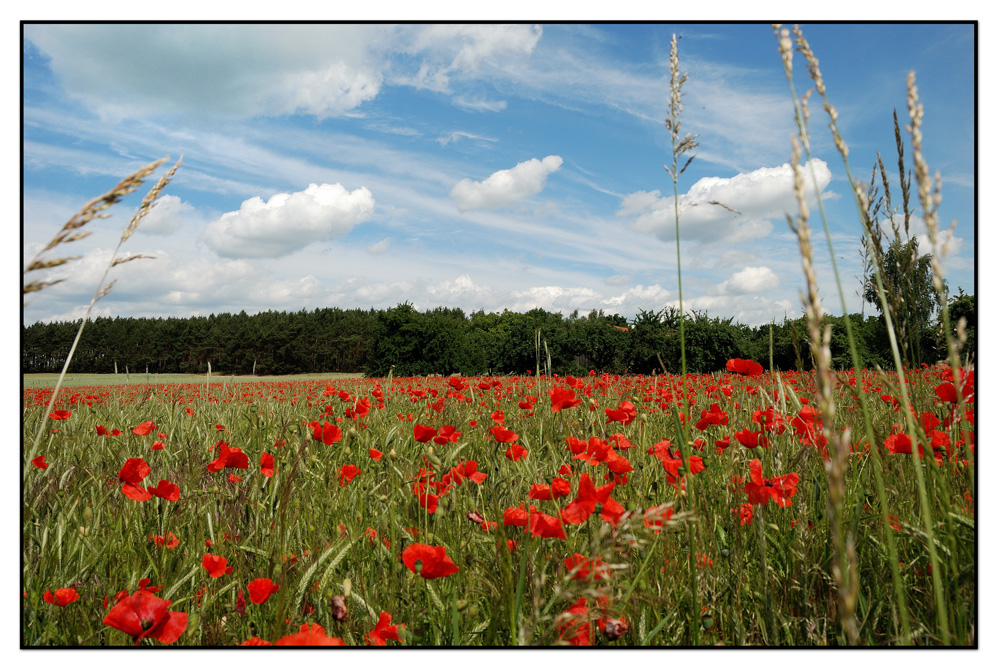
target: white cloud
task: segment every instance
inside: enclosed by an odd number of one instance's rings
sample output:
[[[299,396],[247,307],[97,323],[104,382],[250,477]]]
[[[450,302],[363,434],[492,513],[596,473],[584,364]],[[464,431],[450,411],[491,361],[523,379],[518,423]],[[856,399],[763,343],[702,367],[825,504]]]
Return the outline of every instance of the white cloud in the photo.
[[[540,161],[536,158],[520,163],[512,168],[495,172],[484,181],[474,182],[465,178],[453,187],[451,196],[458,210],[463,212],[485,209],[497,209],[509,206],[524,198],[538,194],[544,188],[548,175],[558,170],[564,162],[560,156],[550,155]]]
[[[391,238],[385,238],[367,247],[366,251],[373,255],[380,255],[387,251],[391,243]]]
[[[700,179],[687,192],[679,197],[681,240],[705,243],[743,241],[767,236],[773,228],[769,220],[798,212],[798,203],[794,196],[792,167],[787,163],[777,168],[763,168],[729,178],[709,177]],[[629,220],[631,226],[638,231],[651,232],[664,241],[673,241],[675,237],[674,197],[661,197],[659,191],[638,191],[624,197],[617,215]],[[830,184],[831,174],[825,162],[815,158],[810,161],[821,193]],[[815,203],[814,190],[807,185],[807,197],[810,203]],[[806,177],[808,184],[810,171],[807,162]]]
[[[436,140],[441,146],[445,146],[450,143],[463,139],[472,139],[494,143],[498,141],[497,139],[481,135],[479,135],[463,131],[454,131],[447,135],[443,135]]]
[[[48,25],[27,26],[25,36],[48,56],[53,70],[69,93],[111,117],[127,117],[161,112],[203,112],[241,116],[276,115],[303,112],[323,117],[339,115],[376,96],[381,86],[383,54],[393,32],[389,26],[323,24],[282,26],[280,30],[268,25],[192,25],[160,24],[108,25],[92,24]]]
[[[172,235],[180,229],[183,214],[194,210],[193,206],[182,201],[179,197],[167,194],[163,194],[157,201],[147,214],[141,220],[136,232],[158,235]]]
[[[481,24],[414,25],[310,24],[275,26],[260,24],[199,25],[155,24],[105,25],[95,24],[39,24],[26,26],[25,37],[49,57],[52,69],[68,92],[111,119],[172,112],[221,114],[241,117],[268,116],[303,113],[323,118],[357,113],[359,107],[377,96],[385,82],[448,92],[451,78],[474,75],[483,64],[506,62],[531,55],[543,32],[540,26]],[[474,99],[469,105],[494,112],[506,104]]]
[[[734,274],[727,280],[721,286],[726,293],[741,295],[768,291],[778,287],[781,283],[780,279],[769,267],[746,267],[742,270]]]
[[[400,30],[397,36],[397,49],[402,52],[421,56],[420,68],[414,75],[399,78],[399,82],[442,92],[450,92],[450,77],[476,73],[484,63],[497,63],[508,64],[531,54],[543,34],[541,26],[488,24],[440,24],[418,26]]]
[[[963,246],[963,238],[959,237],[949,228],[941,226],[940,221],[937,233],[937,254],[942,260],[947,261],[960,256]],[[921,215],[910,215],[909,228],[910,235],[918,240],[918,254],[923,255],[930,254],[933,248],[925,221]],[[889,241],[895,238],[892,225],[893,219],[900,230],[900,237],[905,237],[904,219],[903,215],[895,214],[892,219],[884,219],[880,222],[880,226]],[[887,240],[883,246],[889,245]]]
[[[345,235],[356,225],[370,217],[374,209],[375,202],[370,190],[362,187],[349,192],[340,184],[311,184],[306,190],[290,194],[278,193],[265,202],[259,196],[244,201],[238,211],[229,212],[207,226],[204,233],[204,240],[218,255],[233,258],[275,258],[299,250],[311,243],[328,237]]]
[[[603,281],[604,285],[613,286],[623,285],[629,283],[632,279],[634,275],[628,274],[626,275],[615,275],[605,278]]]
[[[505,110],[507,106],[506,100],[493,100],[479,99],[469,100],[459,96],[454,98],[453,102],[458,106],[464,109],[481,112],[486,111],[493,112],[497,112]]]

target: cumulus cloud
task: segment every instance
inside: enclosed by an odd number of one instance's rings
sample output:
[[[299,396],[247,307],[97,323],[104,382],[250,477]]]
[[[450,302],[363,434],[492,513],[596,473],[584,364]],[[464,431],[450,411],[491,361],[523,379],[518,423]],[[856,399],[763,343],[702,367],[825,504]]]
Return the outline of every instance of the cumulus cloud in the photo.
[[[742,270],[734,274],[727,280],[721,286],[725,293],[741,295],[769,291],[779,286],[781,282],[779,278],[769,267],[746,267]]]
[[[375,201],[370,190],[362,187],[349,192],[340,184],[311,184],[306,190],[294,193],[278,193],[265,202],[259,196],[244,201],[238,211],[229,212],[207,226],[204,233],[204,241],[220,256],[234,258],[272,258],[286,255],[327,237],[346,235],[356,225],[369,218],[374,210]]]
[[[538,194],[545,186],[548,175],[556,171],[561,167],[563,160],[559,155],[550,155],[540,161],[536,158],[520,163],[512,168],[495,172],[484,181],[475,182],[465,178],[453,187],[450,195],[459,211],[464,212],[487,209],[497,209],[510,206],[522,199]]]
[[[948,260],[960,256],[963,245],[963,239],[954,234],[953,230],[939,225],[937,236],[937,252],[940,259]],[[909,233],[918,240],[918,253],[924,255],[932,253],[933,248],[927,229],[926,223],[922,216],[911,215],[909,223]],[[884,219],[879,223],[888,240],[894,240],[893,221],[899,229],[901,237],[905,237],[904,219],[903,215],[895,214],[892,219]]]
[[[729,178],[717,177],[702,178],[691,187],[689,191],[679,197],[680,219],[680,233],[682,240],[709,243],[716,241],[745,241],[766,236],[774,229],[769,220],[793,214],[799,209],[793,190],[793,173],[790,163],[774,168],[763,168]],[[643,232],[651,232],[664,241],[673,241],[675,237],[674,197],[662,197],[659,191],[638,191],[624,197],[617,215],[628,220],[633,229]],[[824,161],[814,158],[805,165],[807,184],[811,173],[815,172],[818,187],[821,192],[830,184],[831,173]],[[807,187],[808,196],[813,202],[812,189]]]
[[[156,112],[209,113],[246,117],[304,113],[323,118],[348,114],[378,95],[386,82],[448,92],[451,78],[475,75],[484,64],[507,63],[531,55],[543,32],[539,25],[416,25],[306,24],[281,26],[280,30],[261,24],[202,25],[140,24],[119,25],[81,24],[46,24],[26,26],[25,38],[48,57],[51,68],[71,95],[112,118],[134,117]],[[469,107],[498,111],[505,103],[473,99]]]

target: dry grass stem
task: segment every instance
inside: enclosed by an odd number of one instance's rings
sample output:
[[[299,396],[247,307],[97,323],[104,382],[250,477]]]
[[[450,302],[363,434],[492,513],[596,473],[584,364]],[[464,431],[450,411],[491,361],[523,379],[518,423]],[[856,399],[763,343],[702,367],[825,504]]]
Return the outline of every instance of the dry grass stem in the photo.
[[[122,180],[113,188],[104,194],[87,202],[60,230],[57,234],[35,257],[24,269],[23,274],[30,272],[58,266],[79,258],[81,256],[67,256],[50,260],[41,261],[41,256],[60,245],[74,242],[89,236],[91,232],[74,232],[96,218],[105,218],[110,215],[103,212],[140,187],[144,180],[169,158],[165,157],[146,165]],[[37,291],[63,281],[61,279],[47,282],[33,281],[23,286],[23,294]]]

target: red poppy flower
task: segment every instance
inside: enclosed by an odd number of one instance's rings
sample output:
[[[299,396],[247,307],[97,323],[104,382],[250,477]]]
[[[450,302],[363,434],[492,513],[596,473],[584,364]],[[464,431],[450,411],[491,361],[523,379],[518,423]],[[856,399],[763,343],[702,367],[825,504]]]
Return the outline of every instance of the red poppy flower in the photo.
[[[317,441],[321,441],[326,445],[331,445],[341,440],[342,436],[342,432],[337,425],[328,423],[325,421],[321,424],[317,421],[312,421],[309,425],[313,431],[313,440]]]
[[[71,417],[73,411],[67,410],[58,410],[49,414],[49,418],[53,420],[65,420]]]
[[[260,463],[261,473],[266,477],[272,477],[274,474],[274,456],[265,452],[261,454]]]
[[[179,501],[179,486],[166,480],[161,480],[156,487],[151,487],[147,489],[150,494],[159,497],[168,501]]]
[[[220,449],[218,457],[207,465],[208,471],[214,473],[224,468],[249,469],[249,460],[246,454],[240,448],[230,448],[227,442],[220,441],[216,444]]]
[[[279,586],[268,578],[259,578],[250,582],[247,587],[251,601],[255,604],[261,604],[267,601],[270,596],[279,591]]]
[[[767,447],[768,443],[767,437],[764,435],[763,431],[757,432],[752,432],[747,429],[743,429],[733,435],[739,443],[748,448],[754,448],[758,446]]]
[[[437,435],[437,430],[430,426],[426,426],[418,424],[415,424],[413,430],[414,439],[421,443],[427,443]]]
[[[202,565],[211,578],[218,578],[224,575],[232,574],[233,566],[228,566],[228,561],[225,557],[209,554],[203,554]]]
[[[570,388],[562,387],[550,388],[549,393],[553,412],[559,412],[563,410],[575,407],[582,403],[582,399],[577,397],[575,392]]]
[[[628,401],[622,401],[617,409],[605,408],[607,419],[606,423],[619,422],[626,426],[632,423],[638,415],[634,404]]]
[[[597,504],[602,504],[601,517],[610,522],[616,522],[625,509],[609,496],[615,487],[614,483],[605,484],[599,488],[595,488],[588,473],[584,473],[581,477],[577,496],[561,513],[562,520],[567,523],[578,524],[585,522],[596,509]]]
[[[147,435],[157,427],[153,421],[146,421],[132,429],[133,434],[141,436]]]
[[[740,525],[743,526],[749,525],[753,519],[753,505],[749,503],[742,503],[738,509],[733,509],[734,517],[740,521]]]
[[[721,409],[717,403],[713,403],[709,409],[703,409],[701,413],[701,418],[696,424],[696,429],[704,431],[710,425],[728,425],[729,419],[727,413]]]
[[[610,570],[600,557],[596,557],[593,561],[578,553],[574,553],[572,557],[564,559],[564,563],[567,569],[572,575],[570,580],[603,580],[608,578],[610,574]]]
[[[95,429],[98,436],[105,436],[109,433],[107,429],[102,425],[97,425]]]
[[[515,443],[510,446],[505,453],[506,458],[513,462],[517,462],[527,456],[529,452],[522,446]]]
[[[256,636],[253,636],[241,643],[240,646],[272,646],[271,642],[260,638]]]
[[[498,443],[512,443],[518,439],[519,435],[513,431],[506,428],[501,425],[496,425],[488,429]]]
[[[646,510],[643,515],[643,522],[645,527],[653,529],[654,534],[659,534],[672,517],[674,510],[672,505],[664,504],[652,507]]]
[[[145,501],[151,499],[152,495],[145,489],[138,484],[150,473],[151,469],[147,463],[141,458],[129,458],[125,463],[119,473],[118,477],[122,484],[122,492],[128,497],[136,501]]]
[[[757,376],[763,373],[763,367],[758,363],[751,360],[735,359],[729,359],[726,364],[726,371],[738,374],[744,376]]]
[[[41,469],[45,469],[49,467],[49,463],[45,463],[45,455],[39,455],[31,460],[32,464],[37,468]]]
[[[557,626],[560,640],[566,641],[572,646],[591,646],[590,633],[589,613],[585,598],[581,597],[574,605],[570,607],[556,619],[563,621]]]
[[[762,475],[762,466],[759,460],[754,459],[750,463],[751,481],[746,484],[744,490],[748,495],[748,503],[762,505],[767,504],[768,499],[773,499],[778,506],[787,507],[792,504],[791,499],[797,492],[797,486],[799,479],[798,474],[793,472],[782,476],[765,479]]]
[[[300,632],[280,638],[274,645],[277,646],[347,646],[344,641],[336,637],[331,637],[327,635],[324,628],[318,624],[315,623],[311,624],[303,624],[300,628]]]
[[[344,487],[354,479],[361,471],[358,467],[352,464],[342,465],[339,474],[339,486]]]
[[[166,536],[160,535],[150,535],[149,539],[153,540],[155,546],[164,546],[168,549],[174,549],[181,543],[174,533],[170,532]]]
[[[904,433],[898,433],[891,435],[884,440],[884,445],[891,453],[898,454],[912,454],[912,443],[908,434]],[[924,450],[923,445],[918,443],[918,453],[920,458],[924,458]]]
[[[622,433],[614,433],[607,438],[608,442],[614,446],[617,450],[624,450],[636,447]]]
[[[566,535],[559,518],[532,510],[529,516],[528,530],[532,537],[567,539]]]
[[[122,631],[135,639],[137,645],[144,638],[152,638],[166,644],[174,643],[186,629],[188,624],[188,613],[168,611],[170,600],[161,599],[148,590],[139,590],[130,596],[122,598],[111,610],[103,620],[104,624]]]
[[[427,510],[428,514],[434,514],[437,508],[440,497],[441,496],[430,493],[424,492],[416,493],[419,505]]]
[[[405,628],[405,623],[401,623],[396,625],[390,625],[391,621],[391,615],[386,612],[381,612],[376,627],[367,636],[369,643],[376,646],[385,646],[387,640],[403,641],[399,634],[399,627]]]
[[[161,450],[165,448],[165,443],[161,441],[155,441],[152,446],[150,450]]]
[[[529,511],[524,510],[523,506],[507,508],[504,513],[503,525],[507,526],[526,527],[529,523]],[[529,507],[532,513],[536,511],[533,505]]]
[[[63,607],[79,599],[79,595],[75,588],[60,588],[53,593],[47,589],[42,597],[48,603]]]
[[[402,560],[409,570],[428,580],[445,577],[456,573],[460,570],[447,555],[445,547],[416,543],[412,543],[405,548],[402,553]]]
[[[375,461],[380,461],[382,457],[382,452],[378,450],[373,448],[369,448],[368,450],[370,458]]]

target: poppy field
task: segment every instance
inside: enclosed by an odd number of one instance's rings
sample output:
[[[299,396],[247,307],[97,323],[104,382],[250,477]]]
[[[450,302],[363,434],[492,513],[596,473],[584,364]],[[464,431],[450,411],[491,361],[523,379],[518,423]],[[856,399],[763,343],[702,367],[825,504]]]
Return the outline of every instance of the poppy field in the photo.
[[[865,369],[838,373],[833,381],[836,424],[823,424],[813,372],[766,372],[757,362],[733,359],[722,373],[680,376],[539,376],[316,379],[221,384],[91,386],[64,388],[49,413],[50,387],[23,390],[22,647],[313,645],[434,647],[581,646],[873,646],[976,645],[975,373],[928,366],[908,370],[905,399],[893,377]],[[862,406],[870,417],[874,442],[861,424]],[[37,448],[31,442],[43,419],[48,421]]]

